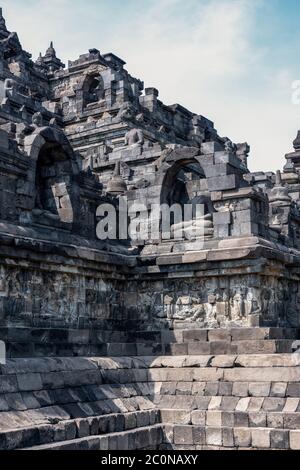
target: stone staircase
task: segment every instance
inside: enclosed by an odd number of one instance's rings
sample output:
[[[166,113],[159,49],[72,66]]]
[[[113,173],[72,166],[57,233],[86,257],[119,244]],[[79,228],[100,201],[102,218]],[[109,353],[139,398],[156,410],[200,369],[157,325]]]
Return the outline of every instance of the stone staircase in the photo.
[[[55,328],[0,328],[0,339],[7,343],[7,357],[11,358],[30,357],[63,357],[78,356],[82,357],[97,356],[148,356],[167,355],[228,354],[269,353],[281,353],[290,352],[293,341],[299,337],[299,330],[290,328],[242,328],[220,329],[195,329],[195,326],[186,324],[184,329],[139,331],[100,331],[96,329],[89,329],[70,330]]]
[[[135,333],[134,337],[120,335],[121,342],[117,342],[118,334],[106,332],[106,339],[115,340],[105,344],[110,356],[10,358],[1,368],[0,379],[0,449],[98,449],[107,450],[150,449],[300,449],[300,354],[292,353],[292,345],[297,346],[298,330],[277,328],[246,328],[244,329],[214,330],[180,329],[171,331]]]

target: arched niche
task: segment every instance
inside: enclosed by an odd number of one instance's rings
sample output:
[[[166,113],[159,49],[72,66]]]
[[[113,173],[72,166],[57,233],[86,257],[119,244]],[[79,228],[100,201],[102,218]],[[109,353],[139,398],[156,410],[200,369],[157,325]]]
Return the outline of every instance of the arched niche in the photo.
[[[78,172],[78,168],[74,153],[64,133],[57,129],[49,127],[37,130],[33,135],[29,136],[25,139],[25,149],[27,153],[32,160],[32,167],[30,181],[32,186],[33,202],[33,211],[34,221],[38,223],[50,225],[59,225],[63,226],[72,224],[75,217],[74,213],[75,203],[74,198],[76,191],[76,186],[74,183],[74,177]]]
[[[200,163],[200,159],[198,155],[193,155],[193,151],[191,148],[190,155],[185,155],[185,151],[176,150],[169,155],[164,161],[158,173],[156,183],[160,189],[160,205],[166,204],[169,208],[175,205],[180,205],[184,214],[185,213],[183,225],[175,222],[172,211],[170,220],[173,227],[174,231],[183,227],[187,229],[186,232],[191,231],[195,226],[204,228],[201,234],[205,239],[213,237],[213,216],[214,208],[207,185],[205,170]],[[184,212],[187,206],[189,206],[189,212]]]
[[[166,203],[170,205],[175,203],[184,204],[191,200],[197,194],[192,194],[201,190],[201,186],[197,187],[197,182],[205,179],[205,174],[200,164],[195,160],[181,160],[176,162],[167,170],[164,178],[162,184],[160,199],[160,203]]]
[[[85,79],[83,85],[82,92],[83,90],[83,108],[85,108],[104,99],[105,97],[104,87],[104,83],[103,79],[99,73],[94,73],[88,75]]]
[[[73,210],[71,200],[72,176],[72,167],[70,159],[60,144],[50,142],[46,142],[40,150],[36,165],[36,172],[35,187],[36,191],[35,208],[39,210],[45,211],[58,217],[61,222],[73,223]]]

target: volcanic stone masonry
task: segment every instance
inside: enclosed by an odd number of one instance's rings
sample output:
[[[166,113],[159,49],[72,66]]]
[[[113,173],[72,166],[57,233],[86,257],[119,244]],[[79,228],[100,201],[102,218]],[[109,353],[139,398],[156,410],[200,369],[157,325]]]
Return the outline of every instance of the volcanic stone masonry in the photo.
[[[220,136],[211,121],[178,105],[163,105],[156,88],[144,88],[143,82],[127,73],[124,60],[93,48],[65,66],[57,56],[53,44],[34,62],[21,45],[17,34],[8,30],[0,8],[0,340],[5,343],[7,359],[0,369],[0,449],[180,449],[263,448],[300,449],[300,361],[298,355],[300,320],[300,132],[294,142],[294,151],[287,154],[283,171],[250,173],[247,162],[250,146]],[[141,242],[109,240],[101,241],[96,237],[97,207],[104,202],[117,206],[121,195],[144,204],[149,211],[152,204],[203,204],[205,211],[203,218],[204,240],[191,235],[196,220],[187,221],[183,238],[166,240],[161,236]]]

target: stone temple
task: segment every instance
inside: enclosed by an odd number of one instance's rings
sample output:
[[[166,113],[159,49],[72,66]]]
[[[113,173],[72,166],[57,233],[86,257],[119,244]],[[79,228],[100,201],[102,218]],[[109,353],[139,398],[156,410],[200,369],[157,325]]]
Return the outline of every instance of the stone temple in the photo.
[[[127,73],[123,59],[93,48],[65,66],[56,54],[53,44],[34,62],[21,45],[17,34],[8,30],[1,9],[0,20],[0,330],[2,364],[0,368],[0,449],[209,449],[300,449],[300,340],[300,183],[300,131],[293,144],[295,149],[286,155],[282,171],[250,173],[247,163],[250,146],[220,136],[211,121],[178,105],[164,105],[156,88],[144,88],[143,82]],[[131,240],[102,240],[97,237],[98,207],[105,203],[117,208],[121,196],[150,208],[154,204],[193,204],[199,200],[205,208],[202,239],[191,236],[189,230],[180,238],[148,238],[139,242]],[[198,222],[190,219],[185,225],[191,229]]]

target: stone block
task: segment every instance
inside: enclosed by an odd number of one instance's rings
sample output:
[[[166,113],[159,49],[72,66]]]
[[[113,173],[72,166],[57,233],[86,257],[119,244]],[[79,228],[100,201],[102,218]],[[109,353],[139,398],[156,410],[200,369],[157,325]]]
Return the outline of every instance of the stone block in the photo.
[[[289,447],[289,430],[277,429],[275,430],[271,430],[270,434],[271,444],[271,448],[276,449],[288,449]]]
[[[218,427],[218,426],[221,427],[222,423],[222,411],[212,410],[210,410],[206,412],[206,424],[207,426]]]
[[[266,449],[270,448],[271,445],[271,441],[270,436],[271,430],[267,429],[255,429],[255,428],[251,430],[252,440],[252,447],[255,448],[262,449]]]
[[[149,412],[147,411],[141,411],[136,414],[137,421],[137,426],[140,427],[144,427],[149,425]]]
[[[249,412],[249,426],[252,427],[266,427],[267,425],[266,417],[266,413],[262,412]]]
[[[129,439],[128,434],[124,433],[122,433],[118,435],[117,447],[118,451],[122,450],[127,451],[129,446]]]
[[[42,445],[43,444],[47,444],[53,441],[54,439],[54,431],[53,426],[49,424],[45,424],[38,427],[38,430],[39,434],[37,442],[38,442]],[[75,434],[76,436],[76,431]]]
[[[77,429],[77,437],[80,438],[85,437],[90,435],[90,428],[88,419],[76,419],[75,421]]]
[[[282,411],[284,407],[286,401],[284,398],[268,397],[266,399],[265,397],[262,407],[262,409],[266,411]]]
[[[248,411],[250,411],[257,412],[261,410],[263,404],[264,398],[260,397],[252,397],[250,400],[248,407]]]
[[[187,355],[188,353],[188,343],[171,343],[165,345],[165,353],[167,354],[179,356]]]
[[[229,382],[221,382],[219,383],[219,387],[218,394],[221,396],[226,396],[230,397],[232,394],[232,392],[233,384]]]
[[[27,408],[20,393],[10,393],[5,396],[7,404],[10,410],[23,411],[27,409]]]
[[[300,383],[288,383],[286,394],[287,397],[295,397],[300,398]]]
[[[228,427],[229,428],[223,428],[222,431],[222,436],[223,446],[226,447],[234,447],[234,438],[233,429]]]
[[[114,451],[118,450],[118,435],[109,435],[107,436],[108,440],[108,450],[112,450]],[[129,448],[129,445],[128,446]]]
[[[222,397],[211,397],[211,400],[210,398],[209,403],[207,409],[210,410],[219,410],[221,409],[222,401]]]
[[[214,225],[229,225],[231,222],[231,212],[229,211],[225,212],[215,212],[213,215],[213,221]],[[228,332],[229,334],[229,331]]]
[[[198,342],[194,342],[188,343],[188,353],[189,355],[210,354],[210,343],[208,342],[196,341]]]
[[[13,431],[9,431],[5,433],[5,449],[3,450],[7,450],[9,451],[18,449],[21,445],[23,437],[23,431],[21,430],[17,430]]]
[[[194,382],[196,383],[192,383],[192,395],[199,396],[204,396],[206,384],[206,382]]]
[[[193,441],[194,445],[205,445],[206,441],[206,431],[205,427],[196,426],[192,426],[193,432]]]
[[[231,342],[223,341],[210,341],[210,354],[216,355],[220,355],[231,354],[232,352],[232,346]]]
[[[68,422],[64,422],[65,430],[65,435],[66,440],[71,440],[76,438],[77,432],[77,427],[75,422],[73,421],[66,421]],[[97,433],[95,432],[91,432],[91,434],[98,434],[98,428],[99,428],[98,424],[98,420],[96,418],[97,426]],[[95,431],[94,427],[93,430],[94,431]],[[92,431],[92,428],[91,429]]]
[[[234,426],[234,419],[235,413],[232,411],[222,411],[221,421],[221,425],[224,427],[229,428],[233,428]]]
[[[191,423],[191,414],[189,411],[181,410],[161,410],[160,414],[161,416],[161,421],[164,423],[180,424],[187,425]],[[200,423],[194,423],[197,424],[202,424]]]
[[[104,451],[110,450],[109,449],[108,436],[100,436],[99,439],[99,450]]]
[[[237,188],[239,184],[239,180],[236,174],[232,174],[228,175],[225,175],[221,176],[211,177],[207,179],[208,186],[208,190],[217,192],[218,191],[223,191]]]
[[[193,426],[189,426],[175,425],[174,428],[174,442],[175,444],[192,445],[194,441],[193,432]]]
[[[216,153],[214,152],[218,152],[222,151],[222,149],[221,145],[217,142],[212,141],[210,142],[205,142],[201,144],[201,152],[205,155],[211,155],[212,161],[213,163],[213,158],[212,154]]]
[[[287,398],[286,401],[285,405],[283,409],[283,412],[288,412],[286,413],[294,412],[297,410],[298,410],[299,405],[299,401],[300,401],[298,398]]]
[[[284,424],[285,425],[281,426],[282,428],[291,429],[300,429],[300,413],[298,412],[296,413],[282,413],[282,416]]]
[[[1,129],[0,132],[0,147],[3,149],[8,150],[9,148],[9,136],[7,132]]]
[[[294,431],[290,431],[290,436],[289,434],[290,440],[290,449],[293,450],[300,450],[300,430],[292,430]]]
[[[237,427],[248,427],[249,425],[248,417],[248,413],[244,412],[235,411],[234,414],[234,426]]]
[[[54,441],[59,442],[57,441],[62,441],[66,440],[66,435],[65,426],[63,422],[59,422],[61,423],[57,423],[54,427]]]
[[[230,330],[222,329],[211,329],[213,330],[208,330],[208,340],[211,341],[226,341],[230,342],[231,340]]]
[[[163,427],[163,432],[164,430],[163,437],[163,442],[167,444],[171,444],[174,443],[174,426],[172,425],[164,424]]]
[[[219,387],[219,383],[217,382],[207,382],[205,388],[204,396],[217,396],[218,394]]]
[[[232,390],[232,394],[233,396],[242,397],[246,397],[248,396],[248,392],[249,384],[246,382],[233,382]]]
[[[136,415],[135,413],[125,413],[124,416],[124,429],[126,430],[133,429],[135,428],[137,424]]]
[[[272,383],[271,387],[270,396],[275,397],[286,397],[287,383],[283,382],[274,382],[276,383]]]
[[[17,392],[18,390],[18,384],[16,378],[16,376],[12,375],[0,375],[0,393],[8,393]]]
[[[284,419],[283,414],[276,412],[268,412],[266,416],[267,418],[267,427],[272,428],[283,428],[284,426]]]
[[[63,373],[49,372],[45,373],[41,373],[42,384],[42,388],[44,389],[48,389],[63,388],[64,386],[64,380]]]
[[[193,379],[194,381],[209,382],[211,381],[216,382],[222,379],[223,377],[223,371],[224,370],[211,367],[212,368],[196,368],[193,372]]]
[[[35,391],[40,390],[44,387],[43,386],[40,374],[34,373],[28,373],[24,374],[19,374],[17,375],[18,387],[20,391]]]
[[[191,395],[192,393],[192,382],[178,382],[176,386],[176,395]]]
[[[185,330],[187,331],[183,331],[183,341],[188,342],[196,342],[194,341],[206,342],[207,340],[207,330]]]
[[[216,446],[222,446],[222,429],[217,427],[207,427],[206,430],[206,443],[207,445]]]
[[[206,422],[206,412],[203,410],[195,410],[191,412],[191,421],[193,425],[205,426]]]
[[[239,341],[244,340],[242,341],[257,340],[262,340],[266,338],[267,333],[267,329],[263,328],[231,328],[230,331],[232,337],[232,341]]]
[[[236,428],[234,430],[234,438],[235,446],[240,447],[250,447],[251,445],[251,433],[250,429]]]

